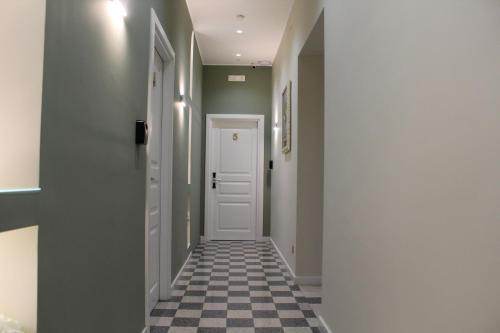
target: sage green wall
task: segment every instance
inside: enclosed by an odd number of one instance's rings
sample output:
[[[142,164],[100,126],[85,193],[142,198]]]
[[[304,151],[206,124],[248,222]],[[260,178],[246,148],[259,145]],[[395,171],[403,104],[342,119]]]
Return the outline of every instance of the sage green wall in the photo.
[[[150,17],[150,8],[154,7],[176,52],[176,78],[175,95],[189,90],[189,52],[192,27],[185,0],[122,0],[128,12],[123,24],[111,16],[108,0],[48,0],[46,20],[40,179],[42,191],[39,195],[0,195],[0,230],[39,224],[39,270],[38,333],[66,333],[109,332],[140,333],[145,325],[144,289],[145,245],[145,148],[134,145],[134,121],[146,118]],[[187,256],[186,242],[187,170],[187,121],[181,122],[182,112],[175,110],[174,208],[173,253],[173,276]],[[200,155],[201,133],[198,125],[197,133],[193,133],[195,150]],[[196,50],[195,78],[201,80],[201,61]],[[201,105],[201,92],[199,82],[192,100]],[[199,218],[199,202],[193,207],[192,218]],[[191,188],[193,197],[199,197],[199,187]],[[198,229],[193,227],[192,239],[196,242]],[[194,168],[193,175],[199,177],[199,168]],[[202,117],[199,106],[196,112]]]
[[[264,235],[269,237],[270,229],[270,172],[267,171],[271,153],[272,120],[271,116],[272,108],[272,92],[271,88],[272,72],[271,67],[256,67],[255,69],[250,66],[203,66],[203,114],[257,114],[265,116],[265,164],[264,168],[265,172],[264,207]],[[246,82],[227,82],[227,75],[246,75]],[[204,176],[205,128],[206,117],[204,115],[203,124],[202,151],[203,161],[203,168],[202,173]],[[201,202],[204,209],[204,191],[202,191],[202,200]],[[204,189],[204,179],[202,176],[202,189]],[[202,231],[204,226],[204,218],[202,218]]]
[[[164,1],[168,15],[165,28],[170,41],[174,47],[176,54],[176,100],[179,100],[181,94],[185,95],[189,105],[193,109],[192,164],[192,187],[188,186],[188,142],[189,108],[187,107],[183,110],[177,105],[174,117],[174,158],[173,181],[173,242],[172,279],[176,276],[189,254],[190,249],[194,247],[199,242],[200,210],[200,191],[199,187],[201,166],[200,161],[201,147],[201,101],[202,97],[201,84],[203,68],[198,48],[196,50],[194,58],[193,95],[192,99],[189,98],[190,70],[190,52],[192,25],[185,0]],[[191,194],[191,241],[191,248],[187,247],[187,220],[188,198]]]

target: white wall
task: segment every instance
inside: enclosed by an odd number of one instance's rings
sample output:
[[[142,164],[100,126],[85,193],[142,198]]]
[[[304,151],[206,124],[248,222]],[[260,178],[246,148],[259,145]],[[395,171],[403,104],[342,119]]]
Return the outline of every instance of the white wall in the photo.
[[[322,10],[323,0],[296,0],[281,44],[273,65],[273,123],[278,121],[280,130],[274,130],[272,146],[272,158],[274,162],[274,169],[272,175],[271,204],[271,237],[283,254],[293,270],[295,270],[295,256],[292,252],[292,248],[296,243],[296,234],[297,212],[296,208],[297,196],[297,121],[298,117],[297,106],[298,56]],[[289,79],[292,81],[292,152],[286,155],[281,153],[281,94]]]
[[[37,284],[38,250],[38,227],[31,227],[0,233],[0,313],[19,322],[25,333],[35,333],[37,320]]]
[[[323,315],[335,333],[498,333],[500,328],[500,8],[498,0],[428,0],[412,1],[390,0],[367,1],[355,0],[328,0],[326,11],[326,106],[324,264],[323,268],[324,294]]]
[[[0,10],[0,124],[0,189],[25,188],[38,187],[39,169],[40,124],[41,112],[43,63],[45,12],[45,0],[23,0],[21,1],[0,1]]]

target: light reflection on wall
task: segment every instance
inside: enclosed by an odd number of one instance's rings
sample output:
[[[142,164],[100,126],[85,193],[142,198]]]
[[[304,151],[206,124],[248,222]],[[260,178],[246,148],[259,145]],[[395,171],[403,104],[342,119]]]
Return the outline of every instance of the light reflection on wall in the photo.
[[[39,184],[39,157],[43,68],[45,19],[45,0],[24,0],[22,1],[0,1],[0,126],[0,190],[7,189],[37,188]]]
[[[38,255],[38,226],[9,231],[0,233],[0,313],[19,322],[25,333],[36,333],[37,311],[37,277]]]

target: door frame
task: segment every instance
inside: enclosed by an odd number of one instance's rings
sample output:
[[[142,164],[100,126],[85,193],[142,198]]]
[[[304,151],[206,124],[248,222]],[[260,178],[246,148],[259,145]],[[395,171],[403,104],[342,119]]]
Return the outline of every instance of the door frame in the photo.
[[[160,279],[159,283],[160,293],[160,300],[169,299],[171,291],[171,254],[172,232],[172,182],[173,160],[173,128],[175,69],[175,53],[161,24],[154,10],[151,9],[150,41],[149,60],[147,112],[147,122],[151,121],[150,117],[152,110],[152,96],[155,49],[160,55],[164,63],[162,79],[163,80],[162,129],[161,185],[161,199],[160,214],[161,218],[160,227]],[[146,327],[150,326],[149,297],[149,236],[149,219],[148,215],[149,199],[148,193],[149,171],[149,160],[146,155],[146,171],[145,186],[146,190],[145,233],[145,319]]]
[[[205,238],[209,241],[214,239],[213,230],[213,226],[210,217],[211,198],[210,194],[211,188],[211,173],[210,152],[209,147],[213,145],[212,138],[212,129],[214,120],[234,120],[246,122],[252,122],[257,123],[258,138],[257,167],[256,216],[256,229],[255,231],[256,241],[261,241],[264,239],[263,232],[264,198],[264,152],[265,148],[264,141],[265,115],[241,114],[207,114],[206,119],[206,136],[205,159]]]

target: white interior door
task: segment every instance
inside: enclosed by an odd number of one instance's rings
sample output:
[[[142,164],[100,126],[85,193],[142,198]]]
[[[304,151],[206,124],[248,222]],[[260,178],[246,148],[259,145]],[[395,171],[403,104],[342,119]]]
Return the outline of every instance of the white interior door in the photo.
[[[162,126],[163,104],[163,68],[164,64],[162,59],[158,52],[155,52],[154,63],[154,81],[152,89],[152,100],[151,113],[148,118],[149,120],[149,136],[147,152],[148,166],[148,205],[147,209],[148,215],[148,274],[149,310],[151,311],[155,307],[159,300],[160,282],[160,240],[161,218],[161,175],[162,167],[161,163],[162,159]]]
[[[258,121],[251,122],[234,119],[214,119],[210,124],[206,135],[211,136],[207,142],[207,159],[208,163],[207,174],[207,195],[209,207],[207,209],[207,231],[210,235],[208,239],[219,240],[256,240],[257,206],[257,184],[259,141]]]

